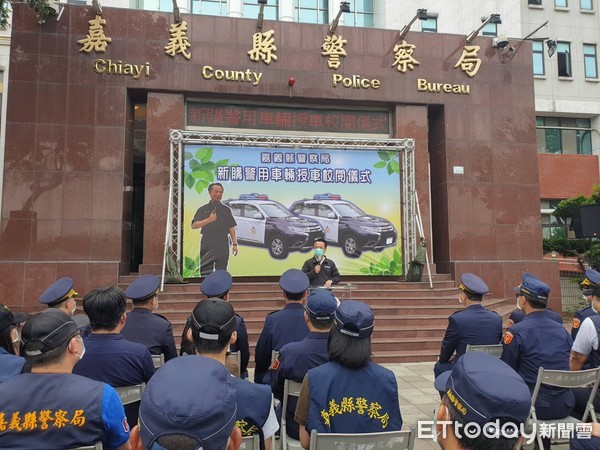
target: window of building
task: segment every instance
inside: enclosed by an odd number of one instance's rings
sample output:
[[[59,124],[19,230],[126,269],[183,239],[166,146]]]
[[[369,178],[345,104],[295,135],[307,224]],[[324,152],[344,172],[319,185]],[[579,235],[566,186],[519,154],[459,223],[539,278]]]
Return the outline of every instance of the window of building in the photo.
[[[593,1],[591,0],[580,0],[580,9],[582,10],[589,11],[593,10]]]
[[[596,49],[596,45],[592,44],[583,44],[584,61],[585,77],[594,79],[598,77],[597,60]]]
[[[198,14],[220,16],[226,16],[228,12],[227,0],[192,0],[191,5],[191,12]],[[162,1],[166,1],[170,3],[170,10],[172,10],[172,0],[160,0]]]
[[[373,0],[350,0],[350,13],[344,13],[344,25],[349,26],[372,28],[374,25]]]
[[[559,77],[572,77],[571,58],[570,43],[566,42],[557,42],[557,53],[558,69],[558,73]]]
[[[564,219],[553,216],[552,214],[560,202],[562,200],[542,200],[540,201],[543,238],[547,239],[561,237],[567,238],[568,230],[567,224]]]
[[[541,7],[542,3],[542,0],[528,0],[528,4],[531,5],[540,5]]]
[[[428,32],[437,33],[437,17],[429,17],[428,19],[420,21],[421,23],[421,30],[424,32]]]
[[[257,18],[259,13],[260,6],[256,0],[244,0],[243,5],[243,16],[247,18]],[[278,12],[278,8],[279,0],[269,0],[267,4],[264,8],[264,20],[278,20],[279,15]]]
[[[567,154],[592,154],[592,132],[590,119],[583,118],[536,117],[536,140],[538,153]]]
[[[533,71],[534,75],[545,75],[544,54],[544,41],[532,41],[533,61]]]
[[[326,24],[329,22],[328,7],[328,0],[295,0],[295,20],[299,22],[319,24]]]
[[[554,0],[555,6],[556,7],[562,8],[566,8],[568,7],[568,3],[567,0]]]
[[[483,36],[487,36],[496,37],[497,35],[497,24],[495,23],[489,22],[482,30],[482,34]]]

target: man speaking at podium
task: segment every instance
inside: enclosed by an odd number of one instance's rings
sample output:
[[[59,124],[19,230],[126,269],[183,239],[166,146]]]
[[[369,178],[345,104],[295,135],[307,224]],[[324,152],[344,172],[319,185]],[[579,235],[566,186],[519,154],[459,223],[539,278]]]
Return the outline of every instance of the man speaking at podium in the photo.
[[[303,263],[302,271],[307,274],[311,287],[323,287],[330,288],[332,285],[337,284],[341,281],[341,276],[333,260],[326,258],[325,254],[327,247],[326,241],[322,238],[316,238],[313,244],[314,256]]]

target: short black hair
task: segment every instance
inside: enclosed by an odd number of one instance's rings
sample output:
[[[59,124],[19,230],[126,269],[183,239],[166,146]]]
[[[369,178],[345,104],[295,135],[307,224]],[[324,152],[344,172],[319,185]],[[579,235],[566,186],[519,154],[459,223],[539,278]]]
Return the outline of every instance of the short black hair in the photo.
[[[107,330],[112,330],[116,328],[123,314],[126,310],[126,298],[124,292],[117,287],[105,287],[95,289],[87,293],[83,299],[83,308],[90,320],[90,326],[93,331],[100,329]]]
[[[26,362],[32,367],[38,367],[50,365],[59,362],[63,357],[67,349],[68,344],[75,335],[73,335],[63,343],[53,349],[37,355],[24,355]],[[30,351],[42,350],[46,343],[39,341],[27,343],[27,350]]]
[[[318,320],[312,316],[307,312],[307,316],[308,316],[310,322],[316,329],[324,331],[330,330],[332,326],[334,321],[334,317],[333,316],[329,319],[325,320],[321,319],[322,320]]]
[[[222,188],[224,191],[224,188],[222,184],[218,182],[215,182],[208,185],[207,193],[208,192],[210,193],[213,188],[213,187],[217,186]]]
[[[342,333],[338,330],[336,326],[333,326],[330,331],[328,342],[328,352],[330,361],[334,361],[347,368],[352,369],[357,369],[366,366],[372,360],[371,349],[371,336],[361,339],[355,338]]]
[[[11,331],[15,328],[14,324],[6,327],[0,331],[0,347],[4,348],[8,353],[15,355],[14,346],[12,342]]]
[[[182,434],[173,434],[171,435],[166,435],[158,437],[155,442],[162,447],[168,450],[196,450],[202,444],[198,440],[190,436]]]
[[[469,300],[478,301],[482,301],[483,297],[484,296],[480,294],[476,294],[465,291],[463,291]]]
[[[303,291],[299,293],[292,293],[285,291],[283,291],[286,299],[292,301],[298,301],[302,300],[304,296],[306,291]]]
[[[228,346],[232,335],[235,329],[228,333],[220,333],[217,340],[202,339],[199,335],[199,329],[192,319],[191,329],[192,327],[192,335],[196,353],[201,354],[219,354]]]
[[[522,293],[522,294],[531,306],[532,308],[537,309],[546,309],[547,305],[546,301],[541,301],[526,294]]]
[[[313,246],[314,248],[314,244],[318,242],[322,242],[324,245],[325,249],[327,249],[327,245],[328,245],[325,239],[320,237],[313,240]]]
[[[477,450],[481,449],[492,450],[513,450],[517,443],[519,436],[512,438],[502,436],[494,437],[486,437],[482,431],[477,437],[467,437],[465,433],[461,433],[461,437],[456,436],[462,450]],[[454,408],[450,403],[445,393],[441,403],[449,410],[450,420],[454,423],[459,423],[463,426],[460,428],[463,432],[466,424],[463,418]],[[514,419],[505,417],[497,418],[500,427],[506,424],[514,424],[519,429]]]

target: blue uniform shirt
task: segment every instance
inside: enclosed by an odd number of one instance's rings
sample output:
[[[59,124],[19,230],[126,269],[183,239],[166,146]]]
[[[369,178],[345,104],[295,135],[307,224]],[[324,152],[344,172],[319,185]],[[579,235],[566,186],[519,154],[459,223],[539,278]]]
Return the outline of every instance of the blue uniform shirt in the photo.
[[[23,367],[25,363],[25,359],[7,352],[3,347],[0,347],[0,383],[1,383],[17,375],[21,374]]]
[[[569,358],[572,345],[572,340],[570,335],[563,326],[551,318],[543,311],[537,311],[527,314],[523,320],[509,328],[504,337],[504,346],[501,359],[519,373],[532,392],[536,383],[539,367],[543,367],[549,370],[569,370]],[[566,417],[571,411],[574,405],[574,398],[571,390],[542,386],[535,405],[539,419],[561,418]]]
[[[270,384],[270,379],[268,371],[271,364],[271,352],[274,350],[278,351],[286,344],[293,342],[297,342],[303,339],[308,335],[309,331],[304,318],[304,306],[300,303],[288,303],[282,310],[270,313],[266,318],[264,327],[258,340],[255,351],[255,356],[256,364],[254,381],[257,383]]]
[[[329,361],[328,350],[328,342],[329,332],[310,332],[308,336],[299,342],[294,342],[287,344],[281,348],[275,370],[271,378],[271,386],[274,396],[280,400],[283,400],[284,387],[285,379],[290,379],[301,383],[308,370],[323,364]],[[286,415],[286,426],[287,434],[294,439],[299,440],[299,431],[298,424],[294,419],[294,415],[297,402],[297,398],[293,397],[289,397]]]
[[[165,317],[152,313],[148,308],[134,308],[127,314],[127,320],[121,332],[126,340],[142,344],[146,346],[152,355],[157,355],[164,354],[165,362],[177,356],[171,323]]]

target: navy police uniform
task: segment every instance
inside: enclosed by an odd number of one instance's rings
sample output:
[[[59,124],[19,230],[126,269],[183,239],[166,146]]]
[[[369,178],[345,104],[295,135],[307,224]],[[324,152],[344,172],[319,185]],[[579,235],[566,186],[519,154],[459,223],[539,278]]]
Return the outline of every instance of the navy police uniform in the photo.
[[[206,450],[221,450],[225,448],[236,422],[236,395],[235,380],[221,363],[211,358],[193,355],[176,358],[165,364],[148,383],[144,391],[140,407],[140,435],[144,448],[151,449],[160,436],[183,434],[196,440],[199,448]]]
[[[508,327],[512,327],[511,326],[522,321],[526,314],[520,309],[516,309],[510,314],[508,322]],[[562,320],[562,316],[558,313],[552,310],[553,309],[546,308],[544,311],[547,317],[562,325],[563,321]]]
[[[232,286],[233,282],[232,276],[225,270],[215,270],[204,279],[201,284],[201,292],[209,298],[225,298]],[[240,372],[243,379],[248,377],[247,369],[250,357],[248,334],[244,320],[240,315],[236,314],[236,323],[237,339],[235,343],[230,346],[230,352],[234,353],[240,350],[241,360]],[[186,327],[189,325],[186,322]]]
[[[136,307],[136,304],[145,303],[151,298],[158,294],[158,290],[160,285],[160,278],[154,275],[144,275],[132,282],[125,292],[126,297],[131,299],[134,303],[134,307],[127,315],[127,320],[121,332],[121,333],[127,340],[145,345],[149,350],[152,355],[157,355],[164,354],[165,362],[177,356],[171,323],[164,316],[154,313],[146,307]]]
[[[583,292],[583,295],[587,300],[591,294],[591,290],[600,284],[600,273],[592,269],[587,269],[584,274],[584,278],[580,285]],[[575,312],[572,323],[571,335],[574,341],[581,325],[586,318],[596,314],[597,314],[590,305]]]
[[[42,304],[48,306],[49,310],[57,307],[71,298],[78,295],[74,288],[74,284],[72,278],[68,277],[63,277],[50,285],[40,296],[38,300]],[[85,337],[90,334],[91,330],[89,324],[89,320],[86,315],[82,314],[74,316],[75,311],[73,310],[69,312],[77,324],[82,336]]]
[[[502,336],[502,320],[499,315],[486,309],[480,303],[474,303],[461,310],[454,313],[449,317],[449,323],[441,347],[439,358],[434,367],[434,373],[436,377],[447,370],[451,370],[453,365],[466,351],[467,345],[490,345],[500,343]],[[472,300],[479,300],[489,292],[487,285],[480,278],[473,274],[465,273],[461,278],[459,289]]]
[[[216,221],[208,224],[201,228],[200,259],[201,263],[200,270],[200,275],[203,276],[209,275],[214,270],[226,270],[229,258],[229,240],[230,228],[235,227],[237,224],[229,207],[220,202],[214,202],[210,201],[197,210],[191,224],[206,219],[210,216],[212,212],[216,213],[217,217]]]
[[[521,377],[509,366],[497,358],[484,352],[470,352],[463,355],[450,372],[446,371],[436,378],[434,385],[437,390],[445,393],[444,406],[449,409],[453,409],[461,425],[476,424],[482,428],[488,424],[494,424],[497,419],[501,417],[506,419],[506,424],[514,427],[503,426],[497,430],[498,436],[484,434],[487,438],[495,441],[499,438],[510,439],[514,437],[513,430],[526,422],[530,411],[531,403],[531,397],[528,387]],[[441,445],[445,437],[438,434],[438,441]],[[489,448],[482,441],[479,448]],[[503,447],[497,443],[494,448],[508,448],[508,446]],[[455,425],[454,430],[463,430]],[[505,431],[511,434],[505,435],[501,433]]]
[[[289,379],[298,382],[302,381],[308,370],[328,362],[328,344],[329,330],[323,331],[311,331],[301,342],[293,342],[285,345],[281,348],[278,358],[273,367],[274,372],[271,378],[271,388],[275,397],[283,402],[284,386],[285,380]],[[307,299],[306,312],[316,321],[323,321],[330,323],[337,306],[336,298],[327,290],[314,290]],[[299,436],[298,424],[294,420],[294,414],[298,398],[291,396],[288,400],[286,415],[287,433],[291,438],[298,440]]]
[[[522,321],[509,328],[505,334],[503,351],[501,359],[519,373],[532,393],[536,383],[539,368],[543,367],[549,370],[569,370],[569,357],[572,344],[571,336],[562,325],[548,317],[544,310],[535,311],[528,313]],[[554,419],[566,417],[572,410],[574,406],[574,399],[573,394],[570,390],[551,387],[542,385],[535,404],[537,417],[541,419]],[[532,298],[541,303],[546,303],[551,289],[546,284],[529,274],[524,274],[521,285],[514,288],[527,298]]]
[[[304,308],[301,301],[287,303],[282,310],[271,312],[266,318],[265,323],[258,340],[255,351],[255,362],[256,360],[254,383],[270,384],[270,375],[271,357],[272,351],[278,351],[287,343],[300,341],[306,337],[309,331],[304,319]],[[308,277],[302,271],[295,269],[290,269],[281,276],[279,284],[284,292],[292,294],[300,294],[306,291],[309,286]]]

